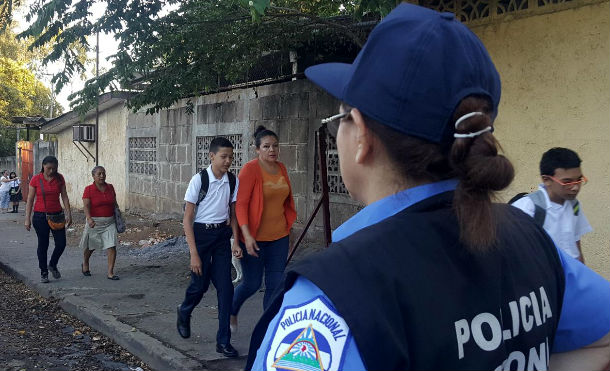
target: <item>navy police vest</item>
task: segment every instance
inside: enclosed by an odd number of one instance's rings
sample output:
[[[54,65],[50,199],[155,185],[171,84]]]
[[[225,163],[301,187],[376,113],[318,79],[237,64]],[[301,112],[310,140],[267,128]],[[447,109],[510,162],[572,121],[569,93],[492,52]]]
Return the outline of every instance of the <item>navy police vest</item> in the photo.
[[[321,289],[331,300],[350,328],[365,366],[370,370],[445,369],[459,370],[546,369],[560,315],[564,288],[564,276],[557,251],[550,237],[525,214],[510,205],[494,204],[494,212],[500,221],[497,232],[498,245],[488,253],[470,253],[460,242],[457,220],[451,206],[454,192],[447,192],[422,201],[381,222],[363,229],[296,265],[287,272],[285,285],[258,323],[252,336],[246,370],[250,370],[269,323],[280,309],[284,292],[289,289],[299,275],[306,277]]]

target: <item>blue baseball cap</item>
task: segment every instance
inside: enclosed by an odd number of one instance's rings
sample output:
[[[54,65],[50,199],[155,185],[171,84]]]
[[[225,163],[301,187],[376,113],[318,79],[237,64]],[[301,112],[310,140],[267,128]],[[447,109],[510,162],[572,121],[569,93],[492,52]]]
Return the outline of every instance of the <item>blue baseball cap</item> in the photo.
[[[340,100],[358,109],[367,116],[400,132],[436,143],[448,143],[453,141],[454,126],[449,123],[452,114],[461,100],[470,95],[477,94],[488,97],[492,103],[495,117],[501,94],[500,77],[486,49],[478,37],[450,13],[444,13],[407,3],[403,3],[398,6],[374,28],[364,46],[352,64],[338,63],[326,63],[307,68],[304,73],[312,82]]]

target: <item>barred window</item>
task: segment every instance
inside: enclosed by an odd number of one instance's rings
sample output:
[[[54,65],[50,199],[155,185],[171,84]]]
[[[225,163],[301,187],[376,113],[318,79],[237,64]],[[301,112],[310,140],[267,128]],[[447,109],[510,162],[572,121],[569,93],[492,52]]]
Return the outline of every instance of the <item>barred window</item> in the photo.
[[[234,150],[234,158],[229,170],[238,176],[240,170],[244,163],[246,156],[242,142],[242,134],[232,134],[230,135],[204,136],[199,136],[196,138],[197,152],[197,168],[199,172],[202,169],[206,168],[210,165],[209,152],[210,142],[217,137],[223,137],[228,139],[233,144]]]
[[[157,156],[156,137],[133,137],[129,139],[129,172],[132,173],[148,175],[157,175]]]

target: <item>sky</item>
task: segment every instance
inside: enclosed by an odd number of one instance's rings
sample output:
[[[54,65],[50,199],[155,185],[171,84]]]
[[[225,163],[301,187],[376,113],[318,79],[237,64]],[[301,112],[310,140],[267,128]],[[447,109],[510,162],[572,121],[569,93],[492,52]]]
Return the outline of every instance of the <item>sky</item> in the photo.
[[[111,68],[111,63],[105,59],[116,52],[118,43],[111,34],[99,34],[99,55],[100,71]],[[79,91],[83,87],[86,80],[81,80],[79,76],[75,76],[72,82],[65,85],[56,98],[59,103],[63,106],[64,112],[70,111],[68,96],[73,93]],[[52,88],[51,83],[52,74],[56,73],[61,70],[61,63],[54,63],[48,65],[43,68],[42,75],[38,77],[47,87]],[[14,19],[19,23],[18,31],[24,30],[28,27],[25,17],[29,9],[29,3],[22,7],[15,13]],[[92,20],[96,19],[104,13],[104,3],[93,3],[92,10]],[[89,43],[93,50],[88,53],[88,57],[95,61],[95,36],[88,39]],[[94,69],[88,68],[92,71],[87,71],[87,78],[94,77]]]

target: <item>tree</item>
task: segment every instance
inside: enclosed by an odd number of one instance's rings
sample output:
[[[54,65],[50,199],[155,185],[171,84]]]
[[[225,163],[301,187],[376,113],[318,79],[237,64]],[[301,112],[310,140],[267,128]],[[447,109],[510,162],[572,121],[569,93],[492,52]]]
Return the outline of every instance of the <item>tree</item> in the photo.
[[[21,0],[0,0],[0,32],[4,31],[9,28],[12,23],[13,11],[23,4]]]
[[[47,116],[53,99],[50,90],[41,82],[36,77],[34,73],[37,65],[38,50],[28,51],[27,42],[17,40],[14,33],[9,28],[0,34],[0,156],[15,156],[16,129],[12,122],[12,116]],[[54,100],[55,113],[61,113],[63,108]]]
[[[232,82],[248,80],[248,72],[270,53],[287,53],[291,50],[303,50],[322,43],[330,43],[333,50],[356,50],[364,43],[369,29],[358,24],[363,19],[375,22],[396,5],[396,0],[364,0],[353,2],[344,2],[333,0],[280,0],[271,4],[269,0],[182,0],[127,0],[97,1],[107,6],[99,19],[91,19],[91,8],[96,1],[84,0],[54,0],[36,2],[31,8],[27,19],[33,23],[20,37],[34,37],[33,48],[43,46],[55,37],[54,49],[43,59],[45,63],[63,59],[66,69],[53,77],[58,90],[76,74],[84,71],[84,64],[77,59],[71,47],[76,42],[91,50],[87,38],[98,32],[115,34],[119,43],[118,52],[112,57],[113,67],[95,79],[87,81],[83,90],[71,96],[72,106],[83,112],[92,107],[99,93],[120,87],[129,88],[136,81],[141,82],[140,89],[128,103],[133,110],[147,106],[149,114],[168,107],[179,99],[218,89],[220,81]],[[325,55],[315,55],[313,62],[325,61]]]

